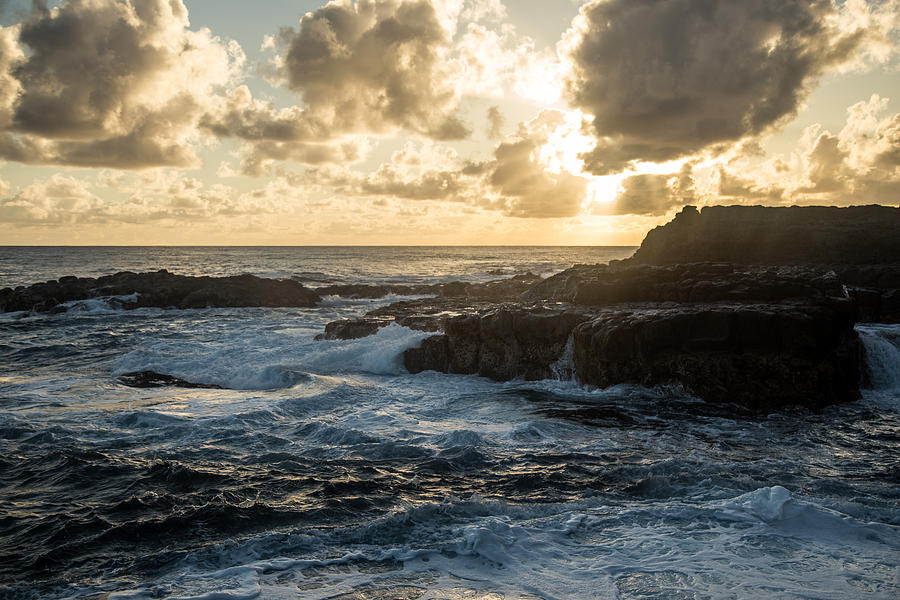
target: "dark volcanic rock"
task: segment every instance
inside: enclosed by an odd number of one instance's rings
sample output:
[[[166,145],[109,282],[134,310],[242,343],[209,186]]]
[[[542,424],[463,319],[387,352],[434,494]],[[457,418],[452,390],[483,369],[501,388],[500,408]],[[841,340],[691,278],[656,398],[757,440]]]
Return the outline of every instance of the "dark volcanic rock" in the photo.
[[[359,319],[345,319],[328,323],[325,328],[324,334],[315,338],[318,339],[331,340],[344,339],[342,340],[363,338],[376,333],[380,328],[390,324],[395,321],[390,318],[363,318]]]
[[[555,376],[567,365],[561,365],[568,341],[571,345],[573,366],[579,382],[603,387],[623,383],[655,384],[672,383],[684,385],[706,401],[739,404],[759,411],[794,404],[815,408],[857,398],[860,375],[861,346],[853,325],[853,302],[847,299],[823,298],[772,304],[743,304],[625,305],[588,309],[563,305],[550,309],[502,309],[484,314],[462,315],[445,320],[443,334],[426,339],[421,346],[404,352],[404,365],[413,374],[427,369],[450,373],[476,374],[497,380],[546,378]]]
[[[381,328],[395,323],[401,326],[420,331],[438,331],[442,329],[446,320],[457,315],[496,308],[498,304],[487,302],[470,302],[464,298],[436,298],[409,300],[398,302],[370,311],[360,318],[339,320],[327,324],[324,332],[315,339],[325,340],[344,339],[355,339],[376,333]]]
[[[608,386],[621,383],[682,384],[708,402],[737,404],[755,410],[769,410],[793,404],[814,408],[857,398],[860,383],[862,347],[854,326],[857,319],[900,323],[900,208],[871,206],[844,208],[807,207],[799,208],[728,207],[686,208],[672,223],[651,232],[633,258],[608,265],[578,265],[526,289],[515,303],[502,294],[502,306],[488,296],[480,304],[468,290],[464,302],[444,299],[390,305],[366,317],[412,319],[442,331],[404,354],[404,364],[411,373],[426,370],[483,375],[497,380],[546,378],[572,369],[582,384]]]
[[[404,366],[412,373],[428,370],[465,374],[476,374],[498,380],[508,380],[519,377],[529,380],[543,379],[553,376],[552,364],[560,359],[575,325],[589,317],[578,310],[502,308],[485,313],[455,316],[444,320],[444,334],[427,339],[420,348],[407,350],[404,355]]]
[[[162,374],[152,371],[140,371],[122,374],[118,377],[118,381],[122,384],[130,387],[143,388],[172,387],[210,389],[222,389],[220,385],[210,384],[193,383],[170,375]]]
[[[777,207],[709,206],[698,212],[695,207],[687,207],[671,222],[650,232],[632,258],[625,262],[661,265],[705,261],[721,261],[744,265],[805,265],[823,272],[832,271],[839,282],[847,286],[850,296],[857,300],[862,321],[900,323],[900,208],[882,206],[838,207]]]
[[[457,281],[438,284],[408,285],[350,284],[328,286],[317,288],[316,292],[323,296],[333,295],[349,298],[372,299],[381,298],[391,294],[398,295],[432,295],[444,298],[467,298],[473,300],[505,301],[514,299],[535,284],[541,281],[542,277],[529,273],[524,273],[505,279],[479,283],[470,283]]]
[[[834,207],[817,207],[708,206],[699,211],[693,207],[686,207],[673,221],[649,232],[631,260],[638,263],[661,264],[704,262],[723,262],[758,265],[785,264],[844,265],[871,265],[900,263],[900,208],[882,206]]]
[[[612,265],[581,265],[570,268],[541,282],[522,294],[520,299],[525,302],[557,301],[586,305],[605,305],[628,302],[776,302],[790,298],[806,298],[844,295],[841,283],[834,275],[815,270],[793,267],[758,269],[739,268],[727,263],[703,263],[660,266],[625,263],[620,262]]]
[[[684,385],[706,401],[738,404],[758,411],[791,404],[818,407],[855,398],[859,387],[861,348],[854,326],[856,306],[834,275],[810,268],[737,268],[728,264],[701,264],[657,266],[624,263],[610,266],[576,266],[539,284],[521,296],[531,305],[507,305],[498,309],[471,310],[442,320],[443,334],[426,340],[421,347],[406,351],[404,361],[408,371],[434,370],[452,373],[476,374],[499,380],[545,378],[557,374],[564,367],[573,368],[579,382],[603,387],[622,383],[656,384],[673,383]],[[562,365],[567,343],[571,343],[571,365]]]
[[[0,312],[19,311],[48,311],[62,303],[99,297],[138,295],[134,302],[121,303],[123,308],[154,307],[194,308],[215,307],[312,307],[322,300],[319,295],[295,281],[267,279],[249,275],[216,278],[212,277],[191,277],[172,274],[165,270],[149,273],[122,272],[98,278],[63,277],[59,280],[13,289],[0,290]]]
[[[606,311],[574,329],[574,362],[579,381],[603,387],[624,382],[651,384],[674,382],[683,384],[704,400],[715,402],[729,402],[756,409],[767,410],[793,404],[816,408],[857,398],[861,369],[861,346],[854,328],[854,306],[848,299],[825,299],[816,301],[799,301],[773,305],[683,305],[674,308]]]
[[[900,323],[900,264],[892,265],[842,265],[835,269],[837,276],[845,285],[850,296],[856,300],[859,310],[859,320],[865,322]]]

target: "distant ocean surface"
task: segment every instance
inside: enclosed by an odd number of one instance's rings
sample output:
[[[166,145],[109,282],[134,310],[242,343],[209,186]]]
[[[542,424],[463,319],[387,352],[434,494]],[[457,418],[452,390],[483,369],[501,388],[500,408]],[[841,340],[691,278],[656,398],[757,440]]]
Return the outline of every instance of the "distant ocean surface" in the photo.
[[[453,280],[480,281],[509,277],[517,273],[552,274],[579,263],[599,263],[631,256],[636,247],[456,247],[195,247],[0,247],[0,288],[40,282],[66,275],[95,277],[125,270],[137,272],[165,269],[183,275],[227,276],[248,273],[263,277],[296,279],[314,284],[367,282],[424,283]]]
[[[331,297],[314,309],[119,310],[101,299],[73,303],[61,314],[0,313],[0,598],[206,599],[479,600],[520,599],[727,599],[734,598],[895,599],[900,596],[900,325],[859,324],[867,352],[868,386],[860,400],[814,413],[799,409],[738,420],[676,388],[624,386],[595,390],[567,380],[495,382],[472,376],[404,372],[400,354],[429,335],[392,325],[358,341],[314,341],[328,321],[355,316],[398,299],[352,300]],[[350,282],[432,283],[455,280],[484,281],[528,271],[546,276],[578,263],[598,263],[629,256],[635,248],[588,247],[0,248],[0,287],[24,285],[68,275],[89,276],[164,268],[178,274],[292,277],[311,287]],[[119,374],[147,369],[224,389],[130,388],[118,383]]]

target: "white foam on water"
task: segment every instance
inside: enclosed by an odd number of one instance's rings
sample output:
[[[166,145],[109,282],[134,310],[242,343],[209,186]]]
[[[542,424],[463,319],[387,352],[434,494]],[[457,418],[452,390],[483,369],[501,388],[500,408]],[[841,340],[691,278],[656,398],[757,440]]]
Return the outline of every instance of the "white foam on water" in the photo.
[[[175,376],[193,383],[213,384],[236,390],[263,390],[287,388],[309,381],[309,374],[365,373],[379,375],[397,375],[405,372],[402,362],[402,351],[417,345],[430,334],[393,324],[380,330],[374,335],[355,340],[313,341],[309,336],[283,335],[271,340],[265,333],[210,342],[174,340],[156,340],[128,353],[114,363],[111,370],[114,375],[140,371],[152,371]]]
[[[407,349],[418,346],[425,338],[430,337],[432,333],[417,331],[394,324],[381,329],[374,335],[356,340],[324,341],[308,348],[303,358],[303,364],[318,373],[329,374],[335,373],[358,372],[381,375],[398,375],[406,372],[402,362],[402,353]]]
[[[574,334],[570,334],[565,347],[560,357],[557,361],[550,365],[550,369],[553,374],[555,379],[561,381],[574,381],[576,378],[574,355]]]
[[[866,362],[870,377],[872,387],[878,391],[900,391],[900,325],[861,325],[856,328],[865,347]]]
[[[434,295],[400,295],[391,293],[377,298],[354,298],[335,295],[327,295],[322,297],[322,301],[317,305],[320,307],[362,307],[368,310],[372,310],[376,308],[398,302],[434,298]]]
[[[128,307],[132,308],[137,302],[140,295],[136,292],[129,295],[106,296],[65,302],[58,305],[62,310],[58,312],[38,312],[24,311],[0,312],[0,321],[20,320],[24,318],[38,319],[55,318],[66,316],[104,315],[122,312]]]
[[[66,302],[59,306],[66,308],[67,313],[76,314],[106,314],[113,312],[124,310],[126,306],[135,305],[138,300],[139,295],[136,291],[135,293],[128,295],[106,296]]]

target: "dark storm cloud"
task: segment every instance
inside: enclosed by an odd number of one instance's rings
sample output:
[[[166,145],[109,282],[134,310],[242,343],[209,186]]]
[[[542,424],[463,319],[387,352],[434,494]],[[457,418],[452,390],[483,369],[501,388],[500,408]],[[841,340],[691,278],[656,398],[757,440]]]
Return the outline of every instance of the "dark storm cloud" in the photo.
[[[862,40],[863,32],[843,35],[828,21],[836,12],[830,0],[608,0],[592,2],[583,8],[570,44],[573,73],[568,90],[572,103],[594,117],[593,132],[599,143],[586,157],[586,167],[595,174],[618,172],[635,160],[662,161],[690,155],[718,143],[733,142],[776,125],[793,116],[818,76],[829,66],[849,60]]]

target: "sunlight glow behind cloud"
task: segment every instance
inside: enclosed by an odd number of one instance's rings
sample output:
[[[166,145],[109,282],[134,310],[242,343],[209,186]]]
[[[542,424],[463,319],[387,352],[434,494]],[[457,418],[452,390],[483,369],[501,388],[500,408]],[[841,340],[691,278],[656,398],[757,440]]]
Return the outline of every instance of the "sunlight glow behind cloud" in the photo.
[[[900,185],[898,35],[900,0],[767,0],[757,3],[607,0],[578,3],[552,0],[540,4],[546,18],[534,21],[529,4],[486,0],[373,0],[303,1],[256,29],[265,33],[230,40],[220,30],[243,31],[227,20],[229,13],[253,21],[252,10],[231,6],[203,12],[201,0],[67,0],[48,10],[21,1],[8,7],[0,34],[0,189],[0,234],[11,243],[39,240],[64,243],[78,226],[78,239],[108,240],[102,229],[114,223],[157,242],[183,242],[182,228],[198,243],[233,238],[235,243],[349,243],[339,226],[348,219],[366,219],[366,227],[348,227],[362,243],[482,242],[509,243],[531,238],[560,243],[638,241],[640,231],[689,203],[898,203]],[[819,85],[839,86],[842,80],[865,82],[840,105],[816,93]]]

